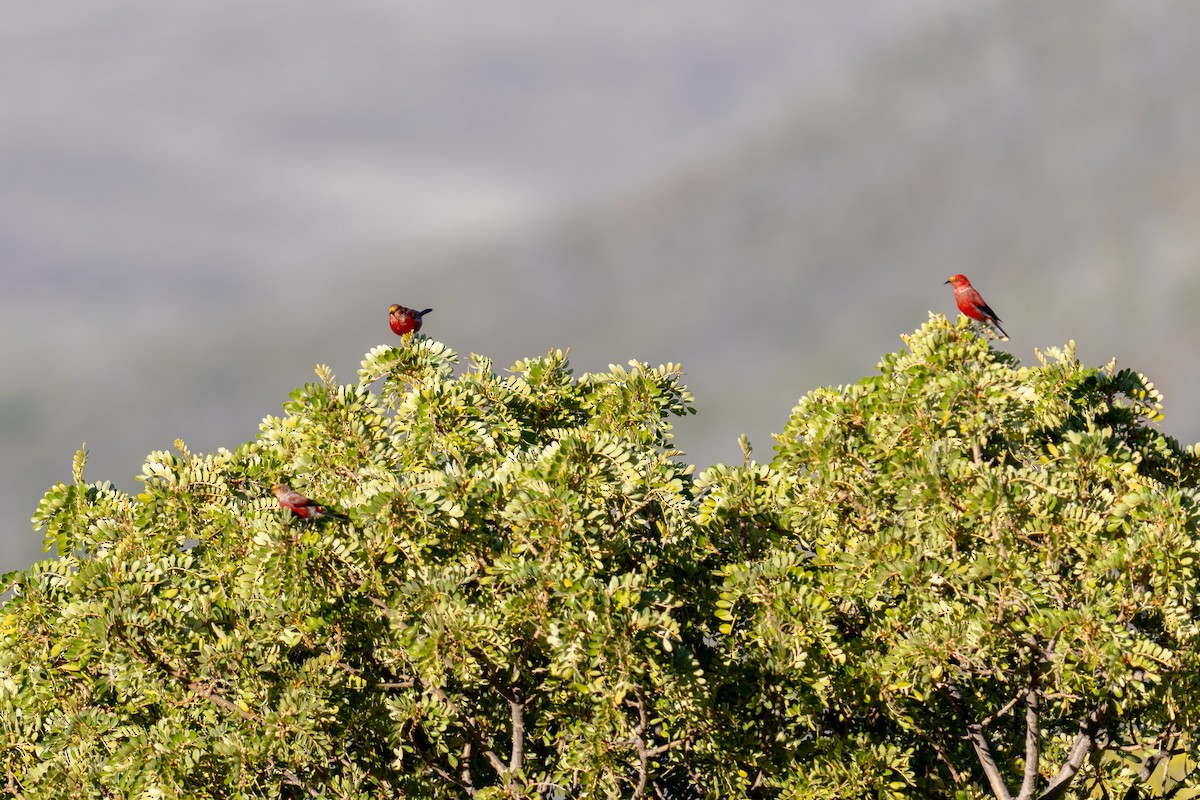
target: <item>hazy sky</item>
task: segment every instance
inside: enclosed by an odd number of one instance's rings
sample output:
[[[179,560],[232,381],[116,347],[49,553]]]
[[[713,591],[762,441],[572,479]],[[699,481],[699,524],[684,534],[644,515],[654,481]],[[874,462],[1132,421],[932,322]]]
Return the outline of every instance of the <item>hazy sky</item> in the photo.
[[[183,438],[196,451],[238,446],[323,362],[350,382],[362,352],[389,339],[384,320],[389,302],[435,307],[426,331],[461,351],[514,359],[569,345],[586,369],[634,358],[682,360],[701,412],[679,438],[698,465],[738,458],[737,435],[747,431],[764,459],[795,398],[820,385],[859,379],[931,311],[954,313],[944,280],[954,271],[971,274],[1015,338],[1004,346],[1031,364],[1035,349],[1078,338],[1086,361],[1140,367],[1168,391],[1168,429],[1200,432],[1200,372],[1170,355],[1200,351],[1196,169],[1200,167],[1200,108],[1194,88],[1199,16],[1190,3],[903,0],[606,3],[510,2],[290,2],[169,4],[138,0],[14,4],[0,30],[0,464],[0,570],[29,564],[41,545],[27,521],[45,488],[69,477],[72,452],[86,440],[92,456],[87,475],[132,491],[145,454]]]
[[[13,5],[0,34],[0,235],[0,349],[8,378],[0,396],[0,445],[6,462],[0,489],[0,541],[18,541],[19,563],[37,552],[26,522],[42,490],[67,476],[72,452],[86,439],[93,454],[89,476],[130,488],[143,455],[182,435],[207,447],[235,444],[327,355],[305,345],[304,328],[333,324],[318,303],[344,264],[391,253],[389,271],[378,276],[390,302],[404,285],[423,285],[414,254],[520,236],[568,210],[620,196],[771,117],[798,93],[816,92],[867,52],[924,24],[949,0],[701,3],[685,0],[643,4],[525,2],[290,2],[165,4],[142,0]],[[257,324],[269,331],[259,341],[279,354],[279,336],[290,328],[301,343],[259,370],[261,403],[246,402],[235,360],[259,358],[253,343],[228,331]],[[194,396],[198,371],[216,398]]]

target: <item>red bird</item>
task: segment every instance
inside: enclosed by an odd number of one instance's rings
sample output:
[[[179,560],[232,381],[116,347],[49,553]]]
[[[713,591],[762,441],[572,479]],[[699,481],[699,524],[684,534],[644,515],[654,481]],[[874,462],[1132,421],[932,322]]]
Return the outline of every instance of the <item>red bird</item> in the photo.
[[[419,311],[396,304],[392,304],[389,309],[389,322],[391,330],[398,335],[420,331],[423,321],[423,316],[431,312],[430,308]]]
[[[982,323],[993,325],[1003,337],[1008,338],[1007,334],[1000,325],[1001,321],[995,313],[965,276],[961,274],[954,274],[944,283],[953,285],[955,299],[958,309],[967,316]]]
[[[342,519],[348,519],[345,515],[330,511],[305,496],[294,490],[286,483],[281,483],[271,487],[281,507],[291,511],[302,519],[315,519],[323,517],[330,517]]]

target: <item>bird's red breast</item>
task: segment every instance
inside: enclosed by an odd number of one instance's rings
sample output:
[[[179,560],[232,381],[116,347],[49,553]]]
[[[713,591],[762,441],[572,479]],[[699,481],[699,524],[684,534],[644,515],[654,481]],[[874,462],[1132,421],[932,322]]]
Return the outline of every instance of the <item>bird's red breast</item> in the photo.
[[[424,315],[430,313],[433,309],[416,310],[397,304],[392,304],[389,309],[389,324],[392,331],[398,335],[402,335],[419,331],[422,327]]]
[[[286,484],[276,484],[272,489],[281,507],[291,511],[303,519],[322,516],[326,513],[324,509],[309,498],[292,489]]]
[[[955,288],[955,297],[957,306],[962,313],[978,321],[984,321],[986,317],[990,316],[988,307],[977,290],[968,285],[964,287]]]

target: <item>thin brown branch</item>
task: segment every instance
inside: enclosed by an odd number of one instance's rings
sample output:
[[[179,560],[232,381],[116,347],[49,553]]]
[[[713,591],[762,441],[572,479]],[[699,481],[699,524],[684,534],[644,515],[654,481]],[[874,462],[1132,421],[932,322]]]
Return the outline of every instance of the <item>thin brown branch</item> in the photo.
[[[182,684],[191,692],[211,702],[220,708],[245,720],[262,724],[262,719],[254,713],[235,704],[213,689],[210,685],[190,677],[182,669],[175,667],[154,651],[148,639],[134,639],[128,635],[123,625],[115,628],[115,633],[127,643],[143,660]]]
[[[668,752],[673,749],[689,744],[694,738],[695,734],[689,734],[679,739],[671,740],[655,747],[647,746],[646,733],[649,727],[649,719],[644,696],[640,687],[635,687],[633,697],[625,700],[626,705],[637,710],[638,722],[632,729],[628,744],[634,748],[638,757],[638,781],[630,800],[636,800],[644,795],[649,779],[649,764],[651,760]]]
[[[309,796],[318,798],[322,796],[314,789],[306,785],[293,771],[288,770],[283,773],[284,784],[295,786],[305,791]]]
[[[653,748],[649,748],[645,751],[649,757],[656,757],[678,747],[687,745],[693,740],[694,736],[690,734],[680,739],[675,739]]]
[[[944,746],[941,745],[934,736],[913,721],[913,729],[918,738],[919,738],[932,748],[940,761],[944,764],[950,773],[952,782],[956,785],[961,785],[963,778],[962,774],[956,767],[950,758]]]
[[[456,777],[438,764],[427,758],[426,757],[425,762],[427,767],[436,775],[444,781],[450,784],[461,786],[468,796],[473,796],[477,792],[469,782],[470,778],[469,766],[464,764],[463,771],[461,780]]]
[[[511,744],[509,766],[509,773],[514,774],[523,768],[526,727],[524,712],[525,708],[525,700],[522,695],[521,688],[517,682],[519,675],[514,674],[512,686],[500,680],[497,667],[482,649],[473,647],[470,651],[472,656],[480,666],[485,679],[501,698],[509,704],[511,725]],[[518,661],[524,660],[525,649],[517,655]]]
[[[383,689],[404,689],[415,688],[417,684],[416,679],[403,675],[392,675],[393,680],[375,681],[370,682],[373,687]],[[336,663],[341,669],[364,680],[364,683],[368,681],[366,670],[354,666],[347,661],[341,660]],[[380,668],[387,669],[386,665],[380,664]]]
[[[461,710],[455,702],[445,694],[440,687],[420,680],[422,688],[429,692],[453,714],[458,717],[473,746],[481,751],[498,776],[503,776],[506,771],[506,766],[496,753],[487,747],[483,735],[471,717]]]
[[[7,762],[7,779],[5,787],[5,792],[7,796],[23,800],[24,796],[17,786],[13,764],[13,753],[9,751]]]
[[[1022,689],[1015,695],[1003,706],[993,714],[980,721],[980,725],[986,727],[1001,717],[1007,714],[1021,700],[1026,690]]]
[[[637,514],[654,502],[655,498],[653,494],[649,494],[642,502],[623,512],[619,511],[613,515],[612,520],[613,526],[618,526]]]
[[[963,778],[962,773],[958,770],[950,758],[944,746],[938,741],[937,737],[922,727],[915,718],[909,722],[915,735],[933,749],[938,758],[946,767],[950,773],[952,781],[957,785],[962,783]],[[881,695],[890,710],[898,716],[902,715],[903,711],[895,701],[892,693],[884,691]],[[985,719],[980,725],[986,726],[990,720]]]
[[[461,778],[452,774],[448,765],[444,767],[434,758],[442,758],[431,756],[427,748],[421,745],[414,739],[410,739],[416,746],[413,751],[425,766],[445,782],[462,788],[468,796],[474,796],[476,790],[473,784],[470,769],[470,743],[464,745],[464,758],[462,764]]]
[[[215,691],[209,686],[199,681],[192,680],[186,683],[188,690],[199,696],[208,700],[224,710],[234,714],[246,720],[261,723],[262,719],[255,714],[238,706]],[[187,679],[180,673],[172,672],[173,677],[182,682]]]

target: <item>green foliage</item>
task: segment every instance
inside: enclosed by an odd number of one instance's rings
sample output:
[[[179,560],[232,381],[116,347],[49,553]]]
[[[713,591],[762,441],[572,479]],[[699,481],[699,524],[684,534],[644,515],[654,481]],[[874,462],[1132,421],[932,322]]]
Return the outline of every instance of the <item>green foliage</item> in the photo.
[[[1158,393],[1134,372],[1083,367],[1070,348],[1050,351],[1038,367],[1021,367],[965,328],[936,318],[906,340],[909,350],[883,358],[878,375],[850,386],[814,391],[798,404],[780,440],[773,465],[704,473],[708,535],[730,534],[723,508],[758,522],[754,530],[770,544],[729,542],[744,554],[723,568],[718,615],[755,686],[745,704],[760,710],[759,729],[792,741],[803,758],[769,762],[765,781],[813,796],[951,796],[977,786],[1031,797],[1082,769],[1081,795],[1113,796],[1135,781],[1140,765],[1132,759],[1086,759],[1067,767],[1071,748],[1090,735],[1088,753],[1185,748],[1192,756],[1197,704],[1198,607],[1197,459],[1147,424],[1158,417]],[[1040,733],[1031,752],[1025,739],[1031,712]],[[998,765],[991,776],[980,766],[987,757]],[[1024,767],[1031,754],[1037,760],[1027,780]]]
[[[0,738],[7,791],[34,797],[540,797],[869,798],[1119,796],[1133,785],[1163,795],[1188,783],[1194,751],[1198,686],[1197,459],[1155,430],[1159,396],[1137,373],[1081,366],[1069,347],[1028,368],[936,316],[858,385],[813,391],[796,408],[769,463],[711,467],[695,479],[671,444],[671,418],[692,411],[678,368],[634,364],[576,378],[561,351],[517,363],[503,376],[478,355],[462,366],[447,347],[421,336],[367,353],[356,384],[341,386],[324,366],[241,448],[194,455],[182,444],[148,456],[137,497],[83,479],[86,451],[77,454],[71,483],[51,488],[33,519],[58,557],[5,577],[13,595],[0,613]],[[349,517],[302,521],[281,510],[269,488],[280,480]]]
[[[677,581],[694,558],[688,469],[672,459],[668,416],[690,410],[677,368],[636,365],[574,380],[562,352],[520,363],[504,378],[478,357],[455,379],[455,354],[419,336],[402,348],[380,347],[368,354],[357,385],[337,385],[324,368],[285,405],[286,416],[265,418],[257,439],[236,450],[197,457],[177,441],[176,452],[152,452],[143,469],[144,490],[136,499],[82,479],[83,453],[77,459],[74,484],[52,488],[34,516],[60,557],[15,577],[16,597],[5,608],[0,674],[8,768],[27,796],[56,796],[67,785],[83,796],[462,796],[464,792],[624,794],[669,768],[704,697],[704,682],[679,628]],[[351,521],[302,522],[284,517],[268,487],[280,480],[347,512]]]

